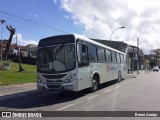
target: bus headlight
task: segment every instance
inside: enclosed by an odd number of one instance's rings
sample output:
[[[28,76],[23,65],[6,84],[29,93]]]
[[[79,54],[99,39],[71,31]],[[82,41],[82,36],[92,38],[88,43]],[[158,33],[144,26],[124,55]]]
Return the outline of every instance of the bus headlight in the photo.
[[[37,82],[39,83],[43,82],[42,81],[38,75],[37,77]]]
[[[69,83],[73,81],[75,77],[75,74],[71,74],[73,75],[68,76],[64,82],[67,83]]]
[[[37,82],[41,83],[45,81],[39,76],[37,76]]]

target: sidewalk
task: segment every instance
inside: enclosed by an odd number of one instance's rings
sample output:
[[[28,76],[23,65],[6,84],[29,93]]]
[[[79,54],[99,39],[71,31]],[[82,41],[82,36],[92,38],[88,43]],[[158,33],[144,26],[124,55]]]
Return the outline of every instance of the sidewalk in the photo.
[[[36,90],[36,84],[34,83],[25,83],[27,84],[14,85],[4,86],[0,86],[0,97],[3,96],[14,94],[19,93],[31,91]]]
[[[19,98],[27,95],[31,95],[41,93],[43,92],[41,91],[36,90],[36,84],[34,83],[27,83],[25,84],[17,85],[1,86],[0,87],[0,102],[5,102],[3,101],[11,100],[18,97]]]
[[[142,76],[142,75],[147,74],[147,72],[145,73],[145,70],[139,70],[139,74],[138,75],[137,71],[132,72],[134,73],[127,74],[127,78],[136,78]],[[148,73],[149,73],[149,72],[148,71]]]

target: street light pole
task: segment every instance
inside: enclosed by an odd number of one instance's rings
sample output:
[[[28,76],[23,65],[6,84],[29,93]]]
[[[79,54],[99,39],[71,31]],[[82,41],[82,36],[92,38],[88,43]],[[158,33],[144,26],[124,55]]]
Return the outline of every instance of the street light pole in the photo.
[[[1,25],[2,23],[1,34],[1,60],[2,62],[2,58],[3,46],[3,42],[2,38],[3,30],[3,23],[6,22],[3,18],[1,21],[0,19]]]
[[[119,27],[112,31],[111,35],[110,36],[110,42],[111,40],[112,35],[116,30],[120,29],[124,29],[126,27],[123,26],[121,27]]]
[[[139,61],[140,63],[139,58],[139,38],[137,38],[137,72],[139,75]]]

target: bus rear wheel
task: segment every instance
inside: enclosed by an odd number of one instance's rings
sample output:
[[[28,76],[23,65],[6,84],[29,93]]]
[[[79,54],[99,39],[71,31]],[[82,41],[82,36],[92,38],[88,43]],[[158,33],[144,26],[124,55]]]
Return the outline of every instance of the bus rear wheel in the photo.
[[[98,90],[98,78],[97,77],[93,77],[92,83],[91,92],[94,92]]]

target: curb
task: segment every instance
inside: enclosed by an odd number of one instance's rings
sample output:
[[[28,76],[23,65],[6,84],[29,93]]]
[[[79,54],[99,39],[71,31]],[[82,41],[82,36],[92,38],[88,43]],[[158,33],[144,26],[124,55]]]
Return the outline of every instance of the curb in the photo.
[[[32,90],[34,91],[29,91],[20,93],[10,94],[12,95],[1,96],[0,98],[0,102],[3,102],[11,100],[15,98],[19,98],[26,97],[31,96],[37,94],[35,95],[41,94],[45,94],[51,92],[50,90],[44,90],[46,91],[38,90]],[[53,91],[52,90],[52,92],[53,92]],[[28,96],[26,96],[26,95],[27,95]]]
[[[127,78],[135,78],[145,75],[147,73],[142,73],[138,74],[127,74]]]
[[[138,75],[132,74],[127,74],[127,78],[136,78],[137,76]]]

